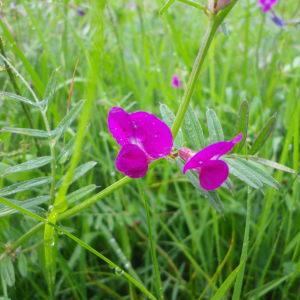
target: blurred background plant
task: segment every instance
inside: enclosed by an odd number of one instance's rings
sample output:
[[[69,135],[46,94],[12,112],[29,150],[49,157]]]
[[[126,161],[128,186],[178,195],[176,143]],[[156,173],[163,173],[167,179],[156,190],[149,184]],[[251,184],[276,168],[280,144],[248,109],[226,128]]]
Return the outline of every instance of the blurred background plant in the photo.
[[[49,176],[54,171],[56,187],[60,185],[69,165],[77,132],[77,119],[81,112],[83,101],[93,99],[92,113],[82,149],[83,153],[68,194],[68,204],[75,207],[88,197],[117,181],[122,176],[115,171],[113,160],[117,148],[106,129],[106,113],[113,105],[120,105],[129,110],[141,109],[151,111],[159,115],[159,103],[165,103],[170,111],[176,112],[184,89],[174,89],[171,84],[173,75],[178,74],[181,84],[185,86],[203,34],[207,25],[206,19],[199,9],[176,0],[163,16],[158,16],[162,1],[22,1],[2,2],[1,11],[0,30],[3,41],[0,80],[1,84],[0,137],[1,196],[39,216],[46,216],[51,196],[49,192],[52,180]],[[300,251],[299,218],[299,179],[294,175],[277,170],[272,174],[282,187],[277,190],[267,188],[250,190],[240,181],[232,178],[233,189],[220,189],[218,193],[223,206],[222,214],[215,211],[203,195],[193,188],[175,164],[164,161],[143,180],[125,186],[71,219],[59,222],[64,227],[121,266],[152,291],[154,282],[143,199],[147,199],[151,207],[163,289],[167,299],[220,299],[227,296],[233,299],[297,299],[299,292]],[[210,51],[192,99],[193,111],[207,138],[212,139],[213,131],[204,124],[218,115],[224,137],[232,137],[236,133],[246,98],[249,104],[248,136],[242,153],[255,154],[299,171],[299,60],[300,35],[297,20],[300,14],[298,1],[279,1],[275,11],[286,21],[286,26],[277,26],[272,20],[272,15],[262,13],[256,0],[240,1],[219,31]],[[1,293],[4,298],[19,299],[49,299],[45,280],[43,236],[39,230],[28,240],[25,235],[36,225],[36,221],[3,205],[0,209],[1,241]],[[66,238],[63,229],[56,245],[59,254],[55,257],[58,263],[54,296],[58,299],[138,299],[140,291],[125,281],[119,269],[109,267],[96,257]],[[257,135],[267,123],[273,135],[256,151],[250,153]],[[183,129],[183,143],[190,145],[190,135],[188,123]],[[49,149],[54,134],[61,137],[55,141],[55,165]],[[7,67],[12,68],[18,91],[7,73]],[[272,122],[273,114],[277,112],[277,122]]]

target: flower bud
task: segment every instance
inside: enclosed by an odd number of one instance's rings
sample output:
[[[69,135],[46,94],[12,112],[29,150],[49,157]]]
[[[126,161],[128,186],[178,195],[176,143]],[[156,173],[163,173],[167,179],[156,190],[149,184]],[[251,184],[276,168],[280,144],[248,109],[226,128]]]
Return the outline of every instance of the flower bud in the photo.
[[[231,3],[231,0],[217,0],[215,3],[214,12],[216,13],[223,9],[224,8]]]
[[[179,149],[178,152],[179,157],[183,159],[184,161],[188,161],[192,156],[194,156],[195,153],[190,149],[188,148],[183,147]]]

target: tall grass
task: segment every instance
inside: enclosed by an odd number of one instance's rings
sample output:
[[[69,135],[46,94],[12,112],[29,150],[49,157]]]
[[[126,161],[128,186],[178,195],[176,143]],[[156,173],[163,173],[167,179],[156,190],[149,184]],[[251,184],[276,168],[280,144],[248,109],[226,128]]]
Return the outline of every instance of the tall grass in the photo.
[[[106,128],[106,112],[116,104],[130,110],[149,110],[159,115],[159,103],[165,103],[176,113],[180,107],[173,129],[176,135],[182,125],[186,110],[191,102],[206,137],[210,134],[205,126],[207,108],[213,108],[220,119],[226,139],[232,137],[239,126],[239,107],[243,100],[248,99],[250,110],[246,146],[242,151],[246,154],[258,133],[275,112],[277,116],[275,131],[260,150],[259,156],[276,161],[299,172],[299,30],[295,24],[278,29],[256,6],[256,1],[239,1],[216,34],[202,68],[199,81],[188,82],[189,74],[199,75],[200,69],[192,69],[200,43],[209,25],[200,5],[188,6],[180,0],[174,3],[160,16],[161,1],[24,1],[13,4],[6,1],[1,8],[0,33],[3,41],[1,81],[1,128],[35,128],[34,132],[21,135],[2,130],[0,137],[0,173],[4,175],[7,168],[44,156],[44,166],[0,176],[0,201],[1,251],[0,260],[1,296],[13,299],[139,299],[145,298],[190,299],[298,299],[300,262],[299,207],[299,176],[270,170],[281,185],[279,190],[268,188],[254,190],[232,177],[234,188],[231,192],[223,188],[218,191],[224,207],[223,213],[218,213],[210,204],[184,177],[175,164],[163,160],[154,166],[146,177],[136,182],[115,172],[114,161],[117,149]],[[296,1],[281,1],[276,10],[287,19],[299,18],[300,12]],[[188,89],[171,89],[171,76],[177,73]],[[53,145],[52,131],[59,127],[60,138]],[[10,66],[17,85],[16,89],[6,71]],[[15,183],[20,192],[10,192],[3,189]],[[28,182],[29,189],[17,184],[38,177],[38,182]],[[18,94],[24,99],[13,99],[2,92]],[[85,15],[77,14],[80,8]]]

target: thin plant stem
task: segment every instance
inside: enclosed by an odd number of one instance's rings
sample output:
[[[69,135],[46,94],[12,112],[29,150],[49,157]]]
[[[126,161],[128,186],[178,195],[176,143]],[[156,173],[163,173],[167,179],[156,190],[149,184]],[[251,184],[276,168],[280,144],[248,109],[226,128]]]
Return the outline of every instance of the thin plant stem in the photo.
[[[132,179],[128,177],[124,177],[119,180],[115,182],[111,185],[89,198],[75,206],[71,208],[60,214],[59,215],[57,220],[60,221],[64,219],[67,219],[73,216],[86,209],[100,200],[104,199],[104,198],[125,185],[132,181]],[[10,245],[11,249],[14,250],[16,249],[29,239],[31,237],[37,233],[38,231],[42,229],[43,225],[41,222],[33,227],[23,235],[17,240]]]
[[[231,4],[217,15],[211,14],[209,17],[209,23],[206,31],[200,46],[197,56],[193,65],[192,71],[187,84],[187,87],[184,93],[183,98],[178,109],[174,123],[172,127],[172,133],[175,138],[182,124],[192,96],[194,92],[198,78],[209,49],[214,37],[217,30],[227,15],[231,10],[238,0],[234,0]],[[213,0],[209,2],[213,3]]]
[[[79,245],[84,248],[98,257],[114,270],[116,274],[122,276],[135,286],[151,300],[156,300],[157,298],[150,292],[146,289],[142,283],[133,277],[128,273],[122,269],[116,264],[103,255],[99,252],[71,233],[65,229],[50,222],[46,219],[32,212],[25,208],[19,206],[6,199],[0,197],[0,202],[6,206],[16,210],[23,214],[52,227],[60,233],[65,235],[74,241]]]
[[[203,5],[195,1],[191,0],[178,0],[178,1],[193,7],[201,10],[205,12],[207,12],[207,8]]]
[[[209,24],[198,52],[196,59],[193,66],[191,74],[188,81],[186,91],[185,89],[184,95],[178,110],[174,123],[172,127],[172,132],[175,137],[179,130],[184,119],[185,114],[187,110],[192,96],[194,92],[197,81],[207,53],[212,41],[217,28],[214,23],[212,19],[210,19]]]
[[[156,250],[156,243],[155,238],[153,235],[153,225],[150,206],[147,198],[144,192],[144,190],[140,185],[140,195],[143,200],[146,213],[147,222],[148,234],[150,249],[151,256],[154,272],[155,288],[157,297],[159,300],[163,300],[164,299],[163,290],[158,262]]]

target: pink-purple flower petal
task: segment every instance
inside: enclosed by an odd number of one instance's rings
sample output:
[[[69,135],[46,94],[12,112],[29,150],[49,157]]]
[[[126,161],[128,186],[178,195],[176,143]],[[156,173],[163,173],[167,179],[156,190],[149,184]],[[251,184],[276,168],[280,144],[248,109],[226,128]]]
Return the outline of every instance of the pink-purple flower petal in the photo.
[[[214,143],[204,148],[188,160],[184,166],[183,172],[185,173],[189,170],[192,169],[196,169],[201,167],[203,163],[209,160],[215,160],[228,153],[232,150],[234,146],[242,140],[242,135],[241,133],[229,141],[223,141]]]
[[[154,115],[149,113],[140,111],[129,114],[134,128],[135,143],[141,147],[152,159],[157,159],[169,155],[173,146],[173,139],[171,131],[169,127],[162,121]]]
[[[265,13],[269,12],[272,8],[273,6],[277,4],[278,0],[259,0],[258,2],[261,7],[262,11]]]
[[[202,164],[201,169],[199,175],[199,179],[200,185],[203,189],[208,190],[214,190],[218,188],[225,182],[229,175],[229,169],[227,165],[224,161],[220,160],[209,160]]]
[[[146,154],[136,145],[130,144],[126,144],[121,148],[120,152],[119,152],[115,162],[116,167],[119,171],[132,178],[140,178],[145,176],[148,170],[148,160]]]
[[[109,130],[114,138],[120,146],[130,143],[130,139],[134,136],[134,132],[132,124],[130,117],[130,114],[129,114],[121,108],[119,107],[113,107],[109,112],[107,121]]]

